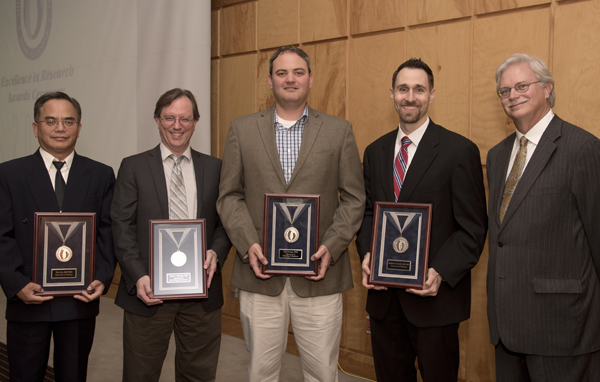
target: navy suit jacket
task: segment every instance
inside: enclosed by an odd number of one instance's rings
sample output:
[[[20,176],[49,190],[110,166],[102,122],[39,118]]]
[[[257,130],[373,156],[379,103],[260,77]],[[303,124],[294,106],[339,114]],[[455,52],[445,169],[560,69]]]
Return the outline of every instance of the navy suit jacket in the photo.
[[[137,297],[136,281],[145,275],[149,275],[149,221],[156,219],[169,219],[168,193],[160,147],[160,145],[148,151],[123,159],[118,175],[111,210],[116,255],[122,271],[122,275],[115,303],[127,311],[144,316],[153,316],[160,306],[148,306]],[[225,261],[231,245],[216,211],[221,165],[222,160],[191,150],[197,186],[197,217],[206,219],[206,248],[215,251],[220,265],[214,275],[208,293],[208,298],[201,300],[205,311],[213,311],[220,308],[223,304],[221,268]]]
[[[10,321],[32,322],[47,321],[59,321],[95,317],[99,312],[99,299],[86,304],[70,296],[58,297],[40,304],[26,305],[15,295],[32,280],[32,263],[33,259],[35,212],[59,212],[58,204],[49,174],[38,150],[32,155],[13,160],[0,164],[0,284],[7,298],[6,319]],[[62,212],[96,212],[95,278],[104,284],[106,293],[110,287],[116,263],[116,259],[114,255],[110,216],[110,208],[115,180],[114,173],[110,167],[75,153],[65,190]]]
[[[417,327],[443,326],[460,322],[469,318],[470,312],[471,290],[470,270],[475,266],[484,247],[487,229],[486,203],[480,154],[476,145],[469,140],[430,121],[407,171],[398,202],[419,203],[433,203],[429,260],[429,266],[435,269],[444,279],[436,297],[421,297],[406,292],[402,289],[397,289],[397,294],[406,318]],[[356,240],[357,247],[361,260],[370,249],[372,232],[374,205],[376,201],[394,202],[393,175],[394,151],[398,128],[373,142],[365,151],[363,162],[367,202],[364,218]],[[368,290],[367,312],[376,319],[385,318],[392,296],[388,291]]]

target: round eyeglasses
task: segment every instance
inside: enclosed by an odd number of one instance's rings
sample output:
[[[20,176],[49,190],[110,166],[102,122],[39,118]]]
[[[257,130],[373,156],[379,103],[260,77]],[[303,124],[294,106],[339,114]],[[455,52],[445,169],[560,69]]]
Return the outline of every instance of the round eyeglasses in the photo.
[[[178,120],[180,125],[186,128],[191,126],[191,125],[194,121],[194,119],[188,118],[181,118],[177,119],[177,118],[170,116],[166,116],[168,117],[162,117],[160,118],[163,123],[164,127],[172,127],[176,122]]]
[[[498,89],[497,95],[501,98],[507,98],[510,96],[512,88],[513,90],[514,88],[516,92],[520,93],[524,93],[528,90],[530,85],[533,84],[541,82],[542,81],[534,81],[536,82],[524,83],[525,82],[518,83],[513,87],[505,87]]]

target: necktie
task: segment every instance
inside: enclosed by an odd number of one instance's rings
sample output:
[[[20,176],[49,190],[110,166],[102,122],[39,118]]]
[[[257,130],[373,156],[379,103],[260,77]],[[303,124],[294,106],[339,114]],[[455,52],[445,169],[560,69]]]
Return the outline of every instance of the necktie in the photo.
[[[407,168],[408,158],[408,146],[412,143],[410,139],[405,135],[401,140],[401,147],[396,158],[395,157],[393,174],[394,176],[394,189],[395,201],[398,201],[403,182]]]
[[[181,161],[185,156],[174,156],[172,153],[169,157],[175,162],[172,170],[170,182],[169,216],[170,220],[183,219],[188,219],[188,213],[187,200],[184,180],[181,168]]]
[[[499,220],[502,223],[504,217],[513,194],[522,175],[526,162],[528,140],[524,135],[520,140],[520,147],[504,187],[503,197],[500,208]]]
[[[56,167],[55,184],[55,192],[60,211],[62,211],[63,202],[66,185],[63,177],[61,173],[61,169],[66,162],[54,161],[53,160],[52,164]]]

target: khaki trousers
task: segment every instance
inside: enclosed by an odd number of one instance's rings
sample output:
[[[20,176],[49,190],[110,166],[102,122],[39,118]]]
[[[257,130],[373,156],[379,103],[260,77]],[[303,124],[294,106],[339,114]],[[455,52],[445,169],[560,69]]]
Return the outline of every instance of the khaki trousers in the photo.
[[[278,382],[282,357],[286,349],[289,323],[291,317],[294,335],[300,354],[305,381],[336,382],[338,379],[337,366],[341,333],[343,305],[341,292],[333,295],[304,298],[299,297],[293,290],[288,277],[285,288],[279,296],[272,297],[240,290],[240,316],[249,357],[249,382]]]

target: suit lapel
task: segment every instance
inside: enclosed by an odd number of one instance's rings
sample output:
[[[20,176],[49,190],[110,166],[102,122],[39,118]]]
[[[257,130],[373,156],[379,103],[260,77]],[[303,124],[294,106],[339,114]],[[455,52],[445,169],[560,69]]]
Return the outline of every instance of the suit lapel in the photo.
[[[384,141],[381,147],[382,151],[382,155],[378,156],[379,160],[378,167],[381,172],[382,170],[381,180],[382,184],[381,184],[385,197],[386,201],[395,202],[394,190],[393,169],[395,146],[395,144],[399,128],[398,127],[395,131],[389,134],[389,139]]]
[[[36,211],[59,211],[58,203],[55,194],[48,172],[39,150],[30,157],[27,181],[30,191],[37,206]]]
[[[159,205],[161,209],[163,219],[169,219],[168,196],[164,168],[161,156],[160,145],[148,152],[148,166],[158,198]]]
[[[511,155],[513,148],[516,135],[515,132],[503,141],[502,146],[497,155],[498,164],[495,167],[500,171],[493,171],[493,177],[489,185],[490,199],[493,203],[493,210],[489,211],[489,213],[498,226],[500,226],[499,215],[500,207],[503,195],[505,182]]]
[[[313,109],[309,108],[308,113],[308,118],[304,127],[300,149],[290,181],[291,184],[307,159],[312,149],[314,142],[315,142],[321,127],[321,120],[319,117],[319,112]]]
[[[202,159],[200,153],[196,152],[195,150],[191,150],[194,169],[196,180],[196,191],[197,195],[196,199],[197,203],[197,214],[194,218],[202,216],[202,204],[203,188],[204,168],[202,165]]]
[[[77,212],[81,211],[88,192],[89,184],[91,180],[89,173],[84,166],[80,157],[76,152],[74,156],[71,169],[70,169],[66,185],[63,206],[63,211]]]
[[[560,137],[561,133],[562,120],[556,116],[551,121],[546,130],[543,134],[538,145],[535,150],[521,177],[508,206],[503,222],[502,226],[505,226],[514,214],[516,210],[524,199],[535,182],[543,170],[556,149],[556,145],[555,141]]]
[[[274,117],[275,105],[273,105],[261,114],[262,118],[257,121],[257,126],[266,152],[274,169],[283,185],[287,188],[287,186],[283,172],[282,166],[280,161],[275,137],[274,122]]]
[[[437,150],[436,148],[439,143],[439,127],[430,120],[430,122],[420,142],[414,157],[411,162],[405,177],[401,192],[400,193],[399,202],[405,202],[409,201],[412,194],[430,165],[437,155]]]

